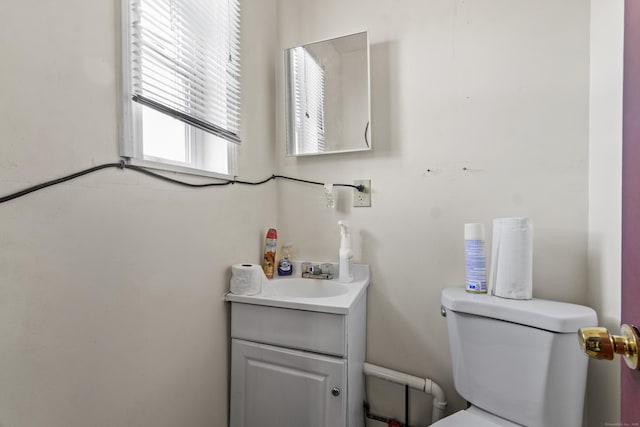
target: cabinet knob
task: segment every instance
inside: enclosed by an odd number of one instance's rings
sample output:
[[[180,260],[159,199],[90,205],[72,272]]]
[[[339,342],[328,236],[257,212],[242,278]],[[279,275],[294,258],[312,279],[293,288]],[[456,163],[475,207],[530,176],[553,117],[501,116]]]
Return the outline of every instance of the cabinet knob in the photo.
[[[341,392],[340,388],[337,387],[333,387],[335,388],[332,388],[331,393],[332,395],[337,397],[338,396],[342,393]]]

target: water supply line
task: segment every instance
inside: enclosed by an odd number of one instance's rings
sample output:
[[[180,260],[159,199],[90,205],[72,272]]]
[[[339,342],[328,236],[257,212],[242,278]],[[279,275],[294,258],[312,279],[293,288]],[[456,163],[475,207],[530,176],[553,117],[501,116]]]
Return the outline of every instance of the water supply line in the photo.
[[[363,370],[364,374],[409,387],[431,395],[433,396],[432,424],[444,417],[444,412],[447,405],[446,397],[443,389],[435,382],[430,379],[418,377],[365,362],[363,366]]]

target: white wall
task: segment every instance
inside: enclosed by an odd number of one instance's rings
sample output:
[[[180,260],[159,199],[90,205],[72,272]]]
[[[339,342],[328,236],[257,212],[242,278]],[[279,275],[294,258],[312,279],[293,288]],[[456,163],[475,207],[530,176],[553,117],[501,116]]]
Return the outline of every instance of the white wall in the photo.
[[[613,333],[618,333],[620,322],[621,277],[621,173],[622,151],[622,101],[624,0],[591,0],[591,63],[589,153],[589,234],[588,242],[589,270],[589,304],[598,311],[600,325],[606,327]],[[610,361],[590,361],[588,385],[589,419],[591,427],[618,423],[620,402],[620,374],[621,360]]]
[[[259,262],[266,228],[275,224],[275,184],[194,190],[171,185],[128,171],[110,169],[0,205],[0,425],[4,427],[135,426],[196,427],[226,425],[228,406],[228,310],[223,301],[231,264],[244,261]],[[0,39],[0,195],[101,163],[118,162],[116,74],[117,70],[117,0],[41,2],[37,0],[3,3]],[[275,120],[274,114],[275,30],[262,22],[276,22],[274,1],[243,0],[243,127],[239,163],[242,179],[255,180],[273,172]]]
[[[339,190],[337,209],[325,209],[321,189],[287,182],[278,182],[278,218],[280,234],[294,245],[298,259],[336,260],[339,242],[338,219],[349,219],[355,228],[355,259],[372,265],[372,281],[368,302],[367,360],[373,363],[431,378],[442,384],[451,402],[448,413],[465,407],[453,388],[445,322],[439,315],[441,288],[464,286],[463,223],[484,222],[491,233],[491,219],[504,216],[529,216],[534,222],[534,296],[587,304],[587,229],[589,129],[589,3],[582,1],[527,1],[493,0],[481,2],[451,1],[278,0],[279,48],[368,29],[370,33],[372,74],[372,152],[309,158],[283,158],[284,132],[282,113],[282,80],[279,84],[277,147],[280,173],[329,182],[350,182],[355,179],[372,179],[372,208],[351,208],[351,191]],[[394,399],[397,390],[369,396],[373,402]]]

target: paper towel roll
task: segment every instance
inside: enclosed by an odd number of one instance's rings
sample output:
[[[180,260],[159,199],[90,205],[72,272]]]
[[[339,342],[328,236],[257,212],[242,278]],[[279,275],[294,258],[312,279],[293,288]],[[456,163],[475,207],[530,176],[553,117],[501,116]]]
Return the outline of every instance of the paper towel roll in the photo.
[[[230,282],[230,292],[234,294],[243,295],[254,295],[260,293],[262,289],[262,281],[265,276],[261,266],[257,264],[235,264],[231,266],[232,274]]]
[[[489,285],[491,294],[504,298],[519,299],[532,299],[532,222],[527,218],[498,218],[493,221],[492,253]]]

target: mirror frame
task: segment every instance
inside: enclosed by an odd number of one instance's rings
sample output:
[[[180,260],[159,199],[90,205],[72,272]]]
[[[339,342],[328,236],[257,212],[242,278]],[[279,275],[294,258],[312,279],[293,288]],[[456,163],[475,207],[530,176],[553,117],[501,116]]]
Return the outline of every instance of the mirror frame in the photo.
[[[368,151],[372,149],[371,136],[371,85],[370,44],[368,31],[363,31],[303,44],[284,49],[283,53],[284,61],[284,74],[285,100],[284,104],[285,126],[286,131],[285,140],[285,156],[290,157],[313,156],[328,154],[336,154],[353,152]],[[329,42],[340,39],[364,34],[366,46],[366,70],[367,122],[363,134],[364,143],[362,148],[349,148],[318,152],[299,153],[292,149],[295,143],[295,120],[293,120],[294,110],[295,109],[292,105],[292,84],[293,78],[290,65],[289,52],[294,49],[302,47],[303,48],[320,43]]]

